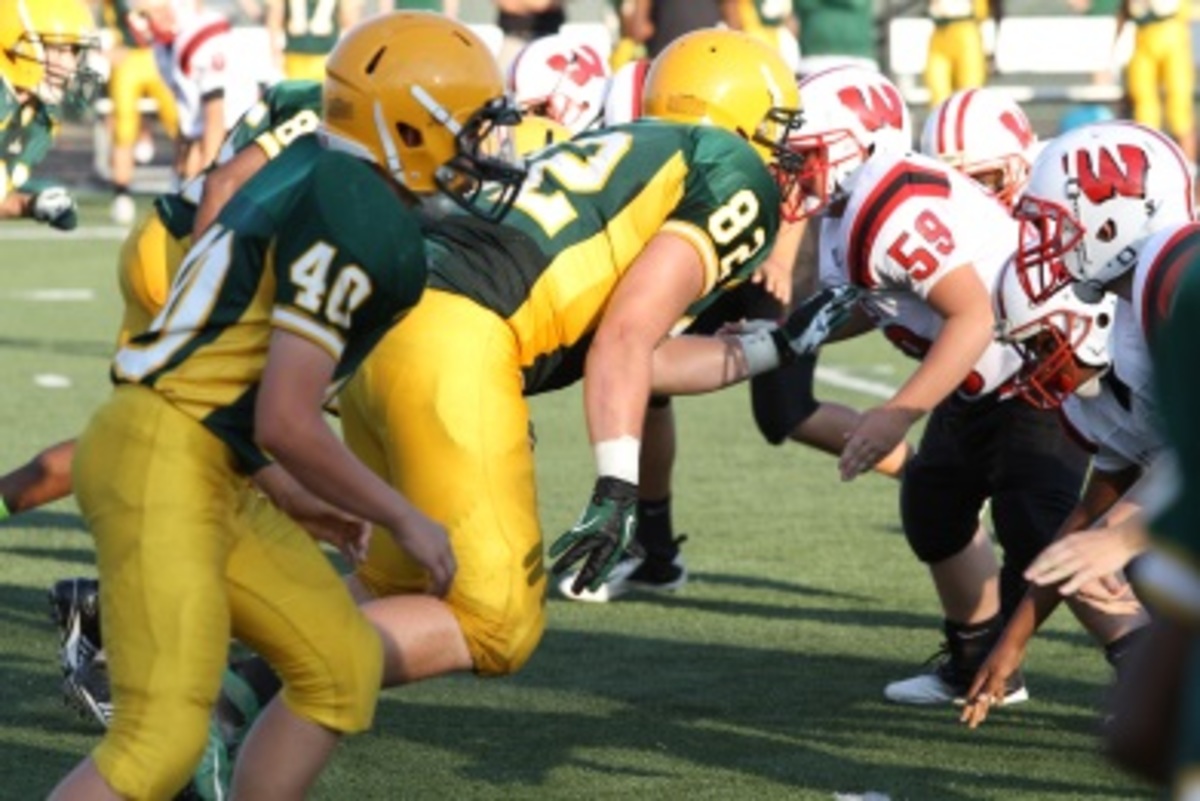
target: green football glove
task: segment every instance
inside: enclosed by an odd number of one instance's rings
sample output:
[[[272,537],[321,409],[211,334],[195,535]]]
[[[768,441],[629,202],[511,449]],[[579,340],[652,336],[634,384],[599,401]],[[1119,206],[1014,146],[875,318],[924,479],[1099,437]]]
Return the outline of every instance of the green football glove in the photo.
[[[549,556],[556,559],[551,569],[554,574],[561,574],[581,559],[586,559],[571,587],[576,594],[586,589],[594,591],[606,580],[614,567],[627,553],[637,556],[644,556],[644,551],[635,539],[637,519],[637,485],[612,477],[600,477],[597,481],[590,502],[573,528],[561,536],[551,545]]]

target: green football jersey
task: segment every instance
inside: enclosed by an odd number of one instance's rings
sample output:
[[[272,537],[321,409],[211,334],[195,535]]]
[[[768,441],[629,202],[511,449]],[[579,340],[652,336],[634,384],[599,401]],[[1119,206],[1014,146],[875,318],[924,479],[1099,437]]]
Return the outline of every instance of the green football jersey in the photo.
[[[165,306],[148,331],[120,349],[113,363],[113,380],[152,386],[185,413],[196,418],[228,444],[248,473],[268,463],[254,440],[254,405],[272,331],[281,329],[309,340],[335,358],[334,388],[345,380],[399,316],[418,301],[426,280],[426,256],[418,222],[388,181],[363,160],[323,148],[315,137],[303,137],[260,170],[227,204],[214,224],[190,250],[175,279]]]
[[[509,321],[517,335],[527,393],[544,391],[578,379],[583,355],[614,288],[648,242],[661,231],[680,236],[696,249],[704,268],[706,298],[745,279],[768,253],[779,226],[780,191],[758,153],[741,137],[717,128],[644,120],[582,135],[539,152],[529,164],[529,175],[512,209],[500,225],[489,225],[460,214],[431,225],[430,286],[465,295]]]
[[[29,179],[33,168],[44,159],[51,147],[58,128],[58,122],[55,111],[38,100],[34,99],[22,104],[5,81],[0,81],[0,199],[21,188]]]
[[[274,84],[256,104],[247,110],[227,134],[212,167],[186,184],[179,192],[160,196],[154,200],[155,208],[168,231],[178,240],[190,234],[193,228],[196,210],[202,196],[204,179],[208,171],[227,162],[248,145],[257,144],[272,159],[299,136],[315,131],[320,121],[322,84],[318,81],[285,80]]]

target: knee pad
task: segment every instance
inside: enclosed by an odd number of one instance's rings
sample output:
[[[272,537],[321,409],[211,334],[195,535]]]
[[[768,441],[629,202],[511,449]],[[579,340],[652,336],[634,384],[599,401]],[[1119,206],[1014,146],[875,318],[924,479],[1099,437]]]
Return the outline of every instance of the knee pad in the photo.
[[[793,430],[811,416],[819,406],[812,389],[816,360],[816,355],[808,355],[780,368],[754,377],[751,381],[751,400],[754,419],[761,433],[769,444],[778,445],[785,441]]]
[[[341,733],[363,732],[371,726],[383,675],[383,655],[380,637],[372,625],[362,616],[343,634],[343,647],[336,649],[337,658],[316,664],[293,666],[292,670],[282,672],[284,700],[292,711],[299,716]]]
[[[499,620],[490,624],[456,607],[453,611],[458,619],[474,662],[475,672],[481,676],[492,677],[510,675],[521,669],[529,660],[540,641],[545,629],[544,607],[539,603],[534,605],[526,605],[523,612],[511,612]]]
[[[968,497],[959,497],[950,502],[944,497],[940,486],[930,481],[919,452],[906,467],[901,483],[900,501],[903,530],[912,551],[922,563],[934,564],[961,552],[973,539],[977,529],[980,504]]]
[[[210,710],[200,705],[185,703],[163,703],[163,699],[156,699],[153,711],[139,716],[130,723],[118,711],[111,728],[92,755],[98,770],[111,787],[124,798],[171,798],[185,786],[193,774],[207,744]]]

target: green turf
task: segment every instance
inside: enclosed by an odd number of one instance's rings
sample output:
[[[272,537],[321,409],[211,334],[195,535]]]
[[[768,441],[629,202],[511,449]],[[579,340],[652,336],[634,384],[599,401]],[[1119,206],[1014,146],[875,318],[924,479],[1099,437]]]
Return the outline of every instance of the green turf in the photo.
[[[832,799],[835,793],[881,792],[895,799],[1118,799],[1151,797],[1145,790],[1108,767],[1097,754],[1096,721],[1109,671],[1099,653],[1064,614],[1035,642],[1027,669],[1033,702],[1004,711],[976,733],[959,727],[949,709],[901,709],[881,701],[882,684],[910,673],[939,643],[939,616],[929,581],[898,532],[895,484],[873,476],[842,485],[829,458],[797,448],[764,446],[752,424],[745,391],[736,388],[718,396],[677,400],[681,452],[675,487],[676,528],[691,535],[684,552],[694,578],[679,595],[597,606],[548,601],[549,631],[528,667],[515,678],[481,681],[465,675],[386,692],[372,733],[347,742],[320,783],[317,799],[750,798]],[[0,467],[15,466],[42,446],[76,432],[106,390],[106,359],[118,309],[114,284],[116,241],[69,238],[51,242],[0,241],[0,381],[4,387]],[[46,613],[45,588],[55,578],[93,571],[90,541],[69,501],[1,525],[0,550],[0,800],[39,798],[97,740],[96,728],[64,711],[59,701],[54,637]],[[548,538],[570,525],[590,489],[592,470],[577,390],[535,400],[542,515]],[[879,339],[829,348],[821,362],[861,378],[896,383],[909,368]],[[91,300],[31,301],[31,291],[90,289]],[[872,398],[819,385],[821,396],[863,406]],[[35,375],[66,376],[68,389],[39,387]],[[84,219],[104,225],[98,209],[88,208]]]

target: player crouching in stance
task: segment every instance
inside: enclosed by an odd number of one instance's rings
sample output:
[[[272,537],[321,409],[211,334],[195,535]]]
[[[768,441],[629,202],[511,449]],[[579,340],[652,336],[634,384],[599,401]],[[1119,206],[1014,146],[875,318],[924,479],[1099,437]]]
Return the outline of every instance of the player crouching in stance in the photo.
[[[443,154],[437,182],[466,204],[491,175],[473,152],[464,152],[504,111],[502,80],[481,42],[465,28],[437,15],[396,13],[374,18],[348,33],[329,58],[322,135],[300,138],[244,186],[187,255],[164,309],[149,330],[118,351],[112,366],[117,387],[80,438],[75,464],[77,496],[97,545],[103,621],[116,712],[102,744],[54,789],[51,799],[163,798],[182,787],[203,750],[231,633],[268,657],[283,675],[284,695],[265,711],[240,751],[233,794],[248,798],[304,798],[342,734],[369,727],[381,678],[380,642],[309,535],[250,491],[247,476],[288,483],[379,525],[426,571],[428,593],[444,595],[456,570],[444,530],[354,459],[321,417],[330,389],[351,372],[386,330],[419,299],[426,280],[425,248],[411,207],[416,201],[401,150],[421,141],[431,155]],[[362,547],[362,528],[347,521],[343,535],[350,549]]]

